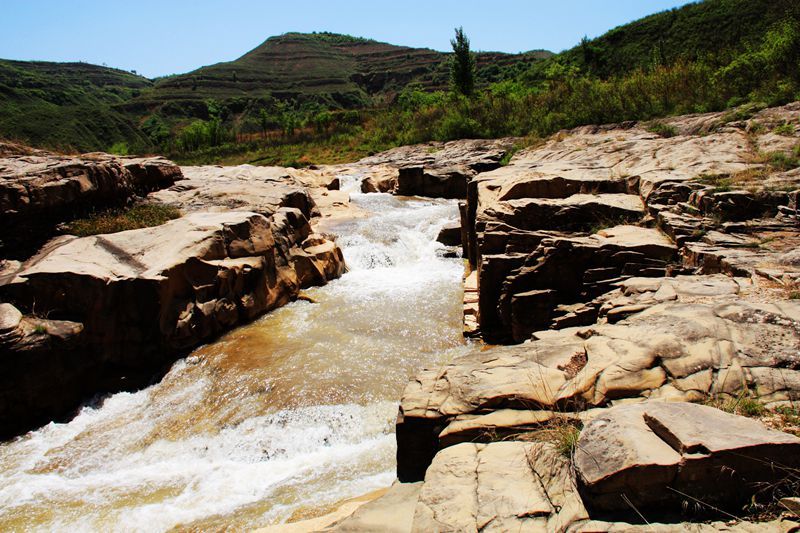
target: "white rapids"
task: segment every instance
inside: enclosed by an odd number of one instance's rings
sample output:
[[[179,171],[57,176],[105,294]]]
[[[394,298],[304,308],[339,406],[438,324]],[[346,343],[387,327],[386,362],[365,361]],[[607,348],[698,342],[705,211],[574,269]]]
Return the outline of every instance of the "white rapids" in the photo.
[[[335,228],[350,271],[325,287],[306,291],[317,303],[297,301],[228,334],[179,361],[159,383],[135,393],[119,393],[87,405],[68,423],[49,425],[0,446],[0,531],[140,531],[246,529],[319,514],[346,499],[390,485],[395,475],[394,421],[399,397],[410,375],[423,367],[440,364],[466,349],[461,336],[461,259],[445,259],[435,237],[443,225],[457,219],[457,205],[452,201],[395,198],[387,194],[358,193],[359,176],[341,177],[354,202],[372,216],[339,223]]]

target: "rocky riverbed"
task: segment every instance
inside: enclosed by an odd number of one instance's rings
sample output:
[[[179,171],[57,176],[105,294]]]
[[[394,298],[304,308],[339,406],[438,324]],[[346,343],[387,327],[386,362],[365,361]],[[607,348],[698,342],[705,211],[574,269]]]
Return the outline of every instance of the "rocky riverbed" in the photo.
[[[32,255],[9,253],[0,283],[0,341],[6,354],[1,416],[6,437],[63,416],[92,394],[140,388],[192,348],[297,298],[301,289],[342,277],[345,261],[355,269],[339,280],[283,311],[304,342],[277,334],[264,360],[251,364],[210,363],[212,386],[243,406],[251,401],[223,383],[245,382],[267,407],[242,408],[242,417],[214,413],[211,425],[245,438],[277,413],[325,406],[331,416],[312,417],[336,442],[311,440],[286,462],[314,493],[304,492],[286,477],[252,485],[254,499],[237,496],[210,516],[188,512],[183,523],[201,527],[293,521],[296,530],[408,531],[787,530],[797,527],[800,382],[800,222],[800,102],[750,115],[715,113],[666,119],[660,127],[633,123],[578,128],[511,154],[522,140],[460,141],[399,148],[350,164],[296,170],[273,167],[177,167],[164,160],[118,159],[103,155],[70,158],[7,147],[0,168],[7,214],[21,224],[54,206],[36,227],[36,239],[49,239],[74,211],[61,207],[102,201],[114,206],[140,196],[181,209],[183,217],[158,227],[93,237],[56,236]],[[352,516],[298,520],[341,501],[389,482],[383,425],[354,425],[347,436],[336,432],[342,413],[387,420],[393,398],[400,401],[396,428],[396,483],[380,498],[347,503]],[[37,431],[0,451],[13,460],[14,493],[60,444]],[[330,445],[351,459],[343,482],[324,461],[299,465]],[[187,494],[183,479],[158,500],[161,509],[183,509],[170,491]],[[68,465],[101,463],[75,449],[61,459]],[[183,383],[193,373],[180,364],[167,373],[167,383]],[[4,519],[16,525],[29,507],[42,503],[34,497]],[[252,359],[253,342],[242,340],[233,361]],[[265,453],[276,469],[285,458],[267,443]],[[369,441],[376,453],[347,455]],[[101,505],[91,512],[129,516]],[[203,347],[189,359],[212,361]],[[136,424],[153,416],[137,406]],[[160,384],[135,394],[158,395]],[[325,312],[295,314],[305,305]],[[277,496],[283,508],[262,503]]]

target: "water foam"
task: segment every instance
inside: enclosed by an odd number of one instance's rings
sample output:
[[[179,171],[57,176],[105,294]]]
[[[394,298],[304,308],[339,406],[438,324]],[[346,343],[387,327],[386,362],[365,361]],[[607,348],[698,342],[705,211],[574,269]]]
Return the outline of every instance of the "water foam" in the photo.
[[[352,201],[375,216],[342,224],[337,231],[350,270],[341,279],[310,292],[320,303],[295,302],[216,343],[221,358],[237,336],[268,334],[276,337],[275,356],[284,366],[274,368],[262,395],[240,396],[250,377],[246,375],[225,376],[225,368],[203,360],[198,366],[179,361],[159,384],[135,393],[120,393],[85,408],[68,424],[50,424],[18,440],[0,445],[0,529],[164,531],[181,524],[200,524],[214,516],[242,528],[282,521],[303,506],[323,506],[391,484],[394,477],[394,420],[397,396],[407,375],[436,355],[460,344],[458,307],[461,261],[441,258],[442,245],[433,241],[440,228],[457,217],[455,201],[401,200],[390,195],[357,193],[362,176],[354,175],[342,181],[342,188],[351,192]],[[256,403],[269,400],[284,377],[293,379],[287,391],[298,396],[295,407],[278,409]],[[322,397],[344,400],[305,406],[301,397],[310,397],[316,387],[331,390]],[[230,412],[247,412],[244,421],[229,422]],[[218,405],[209,415],[202,410]]]

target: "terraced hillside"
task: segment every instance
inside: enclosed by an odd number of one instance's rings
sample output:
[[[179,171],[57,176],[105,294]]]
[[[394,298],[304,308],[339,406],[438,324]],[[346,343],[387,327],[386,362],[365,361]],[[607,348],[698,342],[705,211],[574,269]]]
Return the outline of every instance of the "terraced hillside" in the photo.
[[[113,107],[139,95],[141,91],[152,86],[152,81],[125,71],[83,63],[32,62],[0,60],[0,136],[17,140],[33,145],[85,151],[110,148],[116,142],[136,143],[147,141],[131,116]]]
[[[418,82],[428,90],[445,89],[448,83],[448,54],[432,50],[393,45],[372,40],[328,33],[287,33],[267,40],[261,45],[234,61],[207,66],[186,74],[167,78],[156,84],[153,91],[136,100],[137,107],[143,105],[151,110],[160,109],[165,116],[191,114],[197,103],[210,98],[223,101],[239,98],[251,99],[273,97],[281,100],[314,101],[331,107],[350,108],[367,107],[391,96],[411,82]],[[478,77],[483,84],[500,79],[510,69],[522,69],[536,60],[553,55],[545,51],[535,51],[522,54],[510,54],[487,52],[477,54]],[[201,115],[205,108],[204,104],[199,106]]]

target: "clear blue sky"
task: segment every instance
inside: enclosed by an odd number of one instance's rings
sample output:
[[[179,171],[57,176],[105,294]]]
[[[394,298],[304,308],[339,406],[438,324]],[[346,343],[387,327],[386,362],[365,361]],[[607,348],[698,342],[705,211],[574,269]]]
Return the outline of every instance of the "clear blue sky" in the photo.
[[[0,58],[25,60],[82,61],[136,71],[149,77],[190,71],[201,66],[236,59],[271,36],[291,31],[328,31],[366,37],[401,45],[447,50],[454,27],[462,25],[474,49],[516,52],[540,48],[558,51],[574,46],[583,35],[597,36],[614,27],[652,13],[688,3],[684,0],[480,0],[393,0],[385,2],[360,0],[295,1],[239,0],[2,0],[0,20]]]

